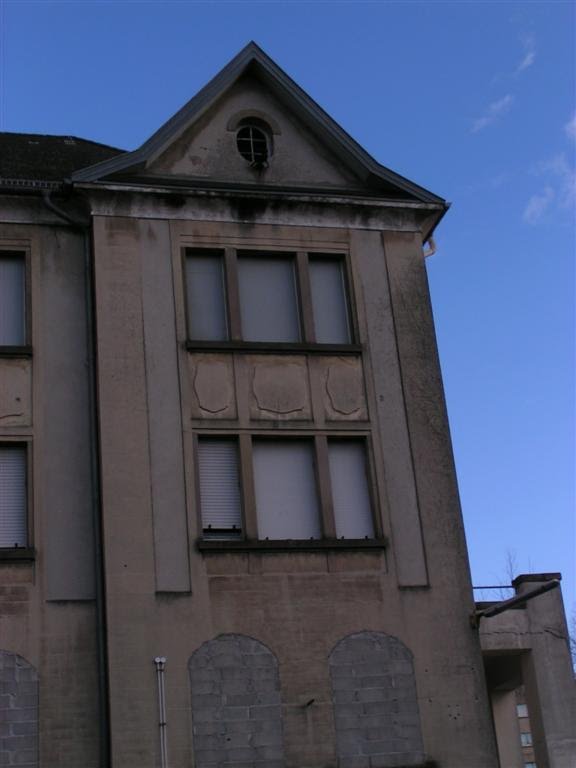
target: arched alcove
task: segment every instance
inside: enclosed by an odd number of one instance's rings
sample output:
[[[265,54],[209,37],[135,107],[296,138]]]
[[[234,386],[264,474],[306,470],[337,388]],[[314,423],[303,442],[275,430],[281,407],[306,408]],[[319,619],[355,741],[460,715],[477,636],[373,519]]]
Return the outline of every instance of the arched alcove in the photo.
[[[226,634],[206,642],[191,656],[189,664],[195,768],[212,768],[223,765],[232,766],[254,765],[269,768],[284,768],[280,682],[276,657],[265,645],[249,637],[235,634]]]
[[[39,707],[38,676],[35,667],[22,657],[7,650],[0,650],[0,736],[0,765],[16,765],[34,768],[39,767],[38,744],[38,711]]]
[[[412,654],[408,648],[396,638],[379,632],[361,632],[343,638],[332,651],[329,657],[336,730],[338,763],[339,768],[351,768],[363,764],[383,768],[395,766],[418,766],[425,761],[423,748]]]

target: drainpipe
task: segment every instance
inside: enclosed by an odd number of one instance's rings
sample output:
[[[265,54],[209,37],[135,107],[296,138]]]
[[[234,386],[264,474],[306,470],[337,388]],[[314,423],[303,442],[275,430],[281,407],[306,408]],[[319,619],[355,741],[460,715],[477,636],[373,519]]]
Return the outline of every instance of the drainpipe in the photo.
[[[99,738],[99,761],[101,768],[110,768],[111,761],[108,661],[105,591],[105,578],[101,511],[100,454],[100,439],[98,413],[96,370],[96,346],[93,266],[90,230],[91,220],[81,220],[67,213],[51,200],[51,190],[44,190],[42,195],[45,206],[73,228],[82,233],[83,239],[85,282],[86,328],[88,342],[87,355],[89,410],[90,433],[92,437],[90,444],[90,464],[92,491],[92,514],[94,538],[96,627],[98,668],[98,706],[100,731]]]
[[[478,628],[481,619],[491,618],[500,614],[508,610],[524,604],[528,601],[560,586],[560,579],[551,579],[540,586],[534,589],[504,601],[499,602],[487,608],[475,611],[470,617],[470,623],[473,628]]]
[[[161,768],[168,768],[167,738],[166,727],[167,729],[166,714],[165,691],[165,671],[166,657],[158,656],[154,660],[156,667],[158,695],[159,727],[160,737],[160,760]]]
[[[426,258],[431,256],[436,253],[436,245],[433,237],[431,235],[427,240],[428,245],[428,249],[423,249],[423,256]]]

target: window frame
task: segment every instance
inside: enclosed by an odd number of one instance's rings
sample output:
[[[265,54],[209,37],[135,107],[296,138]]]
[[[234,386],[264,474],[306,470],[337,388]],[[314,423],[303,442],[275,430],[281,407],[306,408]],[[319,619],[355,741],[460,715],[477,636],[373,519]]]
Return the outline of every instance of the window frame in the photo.
[[[24,268],[24,308],[23,306],[25,331],[24,336],[24,344],[18,345],[8,345],[0,344],[0,358],[9,358],[30,357],[32,354],[32,321],[31,298],[32,293],[31,286],[31,258],[30,247],[20,245],[5,243],[0,244],[0,258],[6,255],[11,256],[22,257]]]
[[[200,552],[239,551],[287,551],[296,550],[315,551],[331,549],[384,549],[388,542],[382,527],[382,517],[375,484],[374,457],[371,434],[364,432],[300,431],[279,430],[274,432],[259,430],[243,432],[217,431],[208,429],[194,432],[193,439],[194,475],[197,530],[200,534],[195,544]],[[312,446],[321,537],[317,539],[259,539],[258,534],[253,457],[252,451],[254,439],[272,442],[307,439]],[[201,437],[237,439],[242,530],[239,538],[219,540],[203,538],[203,525],[200,493],[199,456],[199,441]],[[366,461],[366,475],[374,533],[372,538],[353,539],[336,537],[336,525],[334,515],[328,451],[329,439],[348,440],[362,443]]]
[[[25,481],[26,485],[25,492],[26,505],[25,518],[27,541],[26,546],[10,547],[0,547],[0,561],[13,560],[34,560],[35,556],[34,541],[33,492],[33,454],[32,439],[21,436],[0,436],[0,448],[11,447],[20,447],[24,448],[25,454]]]
[[[531,731],[525,731],[520,733],[521,741],[521,746],[524,748],[529,748],[533,746],[533,739]]]
[[[286,246],[272,247],[260,244],[224,245],[199,243],[186,243],[181,249],[185,311],[186,347],[189,351],[222,351],[291,353],[343,354],[359,354],[363,346],[358,342],[359,338],[349,250],[342,247],[331,249],[311,245],[297,248]],[[245,341],[242,332],[238,261],[244,256],[253,256],[269,259],[291,257],[294,261],[295,299],[301,340],[297,342]],[[224,303],[228,324],[228,340],[220,341],[198,340],[191,336],[186,272],[188,256],[196,252],[200,254],[211,251],[223,257]],[[314,316],[309,270],[309,257],[335,259],[341,261],[343,282],[344,300],[351,341],[336,344],[316,342]]]

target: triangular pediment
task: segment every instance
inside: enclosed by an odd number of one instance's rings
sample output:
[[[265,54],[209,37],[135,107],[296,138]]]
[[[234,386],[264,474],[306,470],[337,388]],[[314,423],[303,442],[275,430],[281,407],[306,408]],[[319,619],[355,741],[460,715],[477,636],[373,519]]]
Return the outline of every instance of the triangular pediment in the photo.
[[[269,185],[276,187],[323,187],[341,189],[362,187],[362,179],[341,163],[298,118],[293,115],[255,75],[246,73],[233,84],[200,119],[195,121],[159,155],[151,159],[142,169],[143,173],[161,177],[181,177],[209,181]],[[253,167],[238,151],[237,138],[238,126],[254,118],[265,128],[271,153],[264,168]]]
[[[250,43],[206,86],[137,150],[77,172],[73,176],[73,181],[105,181],[120,180],[153,184],[171,183],[192,186],[231,186],[376,195],[381,197],[443,204],[442,199],[379,164],[352,139],[254,43]],[[237,142],[239,128],[253,120],[264,127],[268,138],[269,156],[264,164],[253,164],[240,154]]]

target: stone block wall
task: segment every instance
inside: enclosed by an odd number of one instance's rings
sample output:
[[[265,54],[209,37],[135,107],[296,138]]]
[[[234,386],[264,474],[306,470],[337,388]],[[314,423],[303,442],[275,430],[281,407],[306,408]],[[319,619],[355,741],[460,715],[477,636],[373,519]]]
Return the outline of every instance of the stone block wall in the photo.
[[[18,768],[38,768],[38,707],[39,703],[38,678],[35,668],[19,655],[0,649],[0,766],[18,766]]]
[[[192,656],[189,663],[192,709],[195,768],[239,768],[283,768],[284,764],[280,684],[276,657],[268,648],[258,641],[242,635],[222,635],[204,644]]]
[[[425,762],[414,673],[411,652],[396,638],[378,632],[363,632],[346,637],[340,641],[330,655],[329,662],[333,694],[338,762],[339,768],[389,768],[421,765]]]

